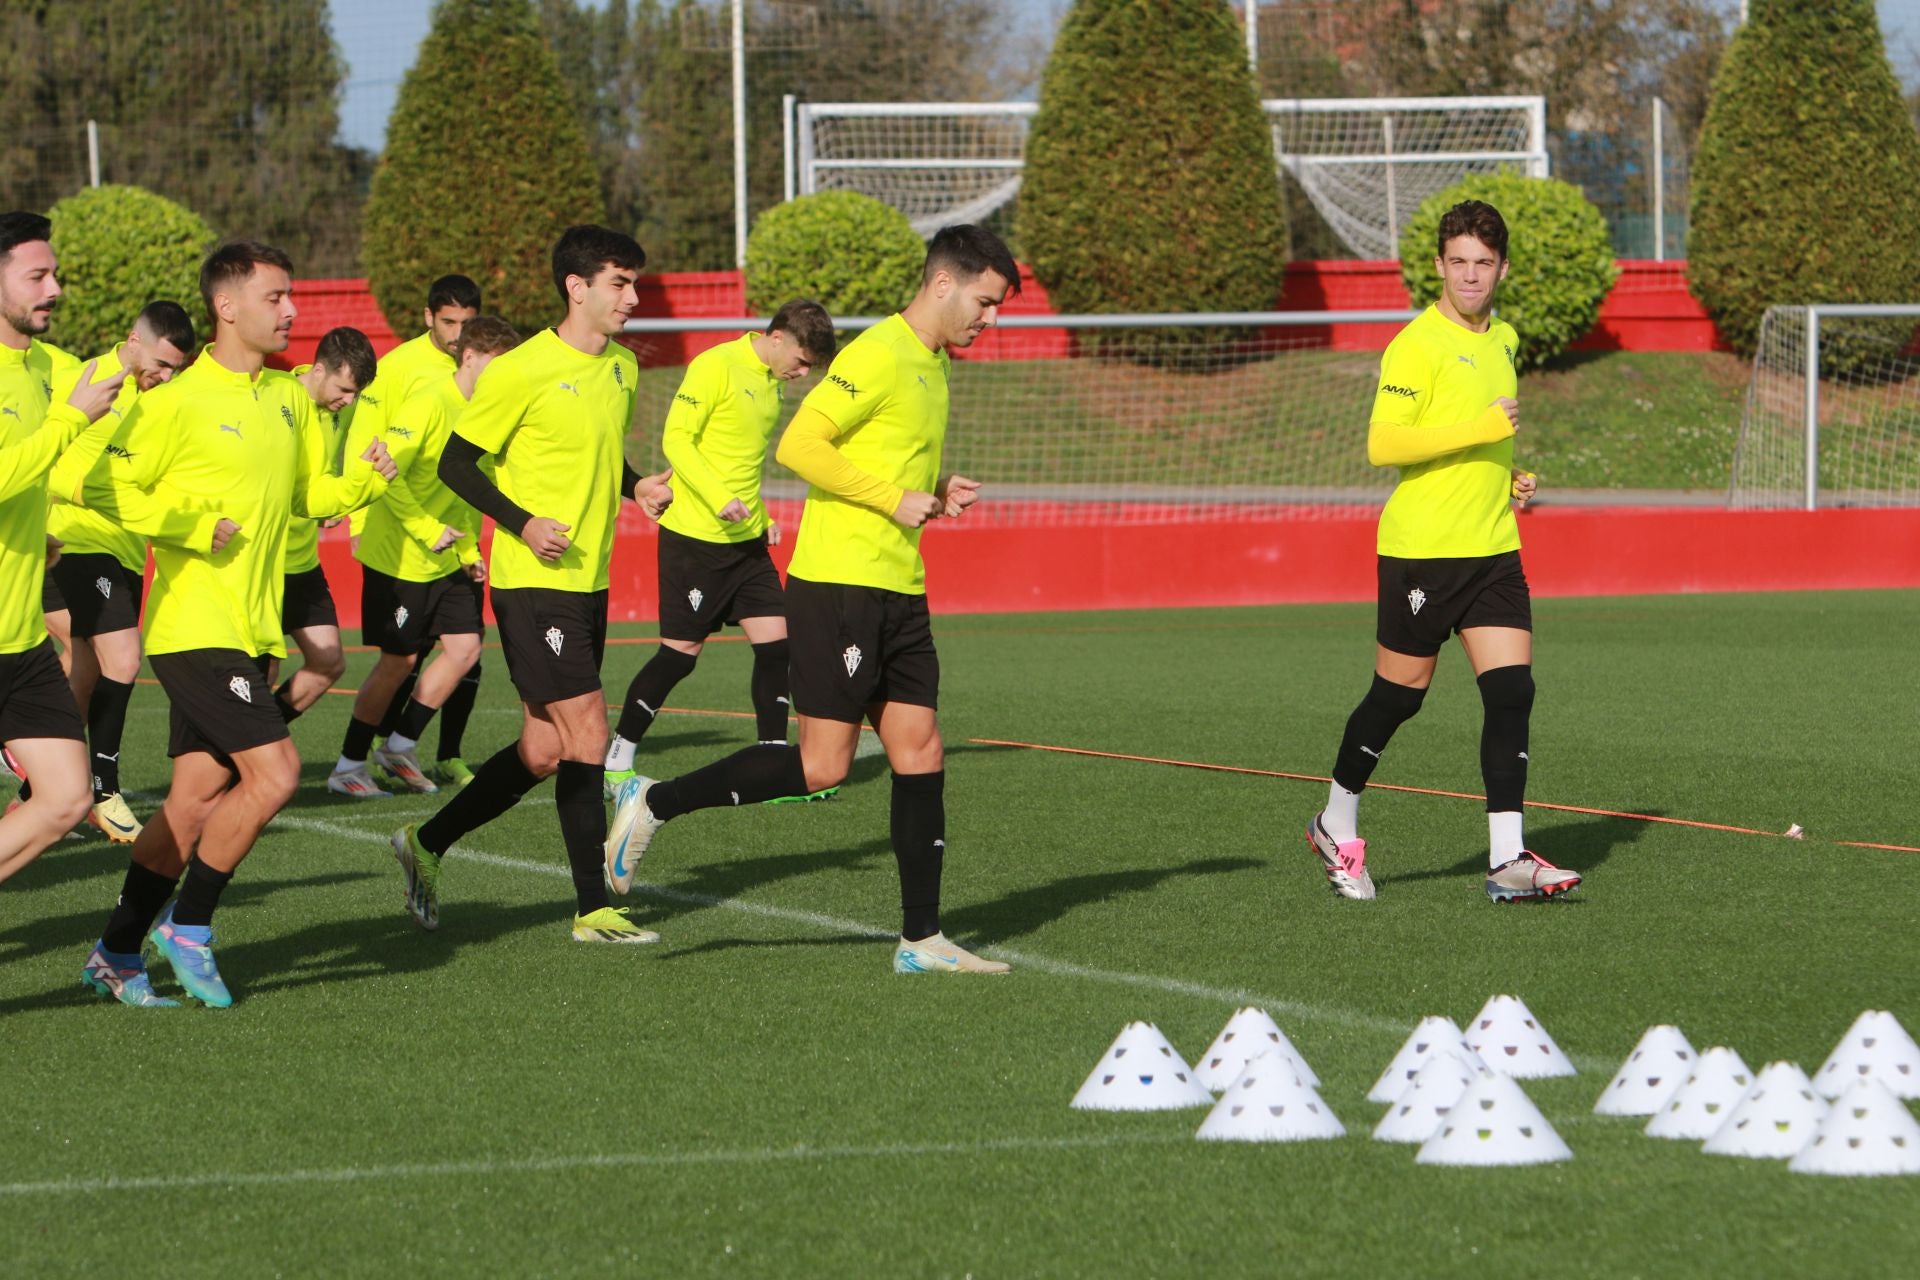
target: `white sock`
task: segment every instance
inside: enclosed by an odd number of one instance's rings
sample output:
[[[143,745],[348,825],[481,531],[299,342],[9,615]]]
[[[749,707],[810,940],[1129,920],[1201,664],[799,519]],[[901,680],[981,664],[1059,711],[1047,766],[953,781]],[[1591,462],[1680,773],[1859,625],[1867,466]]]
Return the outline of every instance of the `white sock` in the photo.
[[[1328,834],[1338,843],[1344,843],[1358,838],[1357,825],[1357,815],[1360,793],[1348,791],[1335,781],[1330,787],[1329,798],[1321,820]]]
[[[1523,814],[1519,811],[1488,812],[1490,848],[1489,861],[1490,868],[1496,868],[1517,857],[1525,850],[1523,832]]]
[[[384,745],[383,749],[389,752],[400,753],[412,751],[418,742],[397,732],[388,736]]]
[[[637,744],[615,734],[605,757],[604,768],[609,771],[626,771],[631,769]]]
[[[338,759],[333,772],[338,773],[348,773],[364,768],[366,763],[365,759],[355,760],[342,755]]]

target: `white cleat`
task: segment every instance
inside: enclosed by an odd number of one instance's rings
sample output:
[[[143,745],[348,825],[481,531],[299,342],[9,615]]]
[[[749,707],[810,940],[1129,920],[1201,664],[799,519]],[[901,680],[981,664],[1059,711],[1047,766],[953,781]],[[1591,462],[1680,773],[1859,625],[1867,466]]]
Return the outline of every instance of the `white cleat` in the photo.
[[[616,800],[616,809],[604,850],[605,882],[612,893],[623,896],[630,892],[638,863],[647,850],[654,835],[664,824],[648,807],[646,796],[655,781],[636,774],[621,784]]]
[[[927,938],[911,942],[903,938],[898,942],[893,958],[893,968],[896,973],[948,973],[1005,974],[1011,970],[1007,963],[985,959],[966,950],[946,938],[943,933],[937,933]]]
[[[1322,814],[1317,814],[1306,830],[1308,843],[1320,859],[1331,887],[1337,895],[1354,900],[1373,900],[1376,896],[1375,887],[1365,865],[1366,844],[1362,838],[1337,843],[1325,828]]]
[[[372,762],[407,790],[419,794],[432,794],[437,792],[438,788],[421,765],[414,750],[396,751],[380,746],[372,749]]]
[[[372,798],[390,798],[392,794],[376,785],[364,764],[352,770],[336,770],[330,773],[326,783],[327,789],[335,794],[361,799]]]

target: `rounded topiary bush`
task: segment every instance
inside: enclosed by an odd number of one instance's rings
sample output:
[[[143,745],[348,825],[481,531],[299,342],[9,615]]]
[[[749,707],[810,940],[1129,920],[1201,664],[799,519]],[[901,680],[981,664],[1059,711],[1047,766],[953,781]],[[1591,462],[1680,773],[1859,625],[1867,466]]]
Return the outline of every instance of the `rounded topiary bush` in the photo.
[[[1765,309],[1775,304],[1912,302],[1920,293],[1920,143],[1887,57],[1872,0],[1751,0],[1748,17],[1723,56],[1692,161],[1688,283],[1729,343],[1746,354],[1754,350]],[[1822,346],[1828,367],[1844,367],[1863,359],[1877,342],[1853,347],[1842,330]],[[1912,333],[1912,321],[1894,321],[1878,337],[1900,343]],[[1875,326],[1849,322],[1851,330],[1869,338]]]
[[[138,313],[152,300],[175,301],[199,318],[198,267],[215,238],[212,229],[193,211],[141,188],[123,185],[107,185],[82,191],[55,204],[49,212],[63,293],[54,311],[48,339],[79,356],[98,354],[125,337]]]
[[[917,290],[927,246],[902,212],[875,199],[854,192],[832,191],[807,195],[769,209],[757,219],[748,239],[745,268],[747,304],[757,314],[770,314],[783,303],[797,297],[812,297],[834,316],[885,316],[904,307]]]
[[[1464,200],[1479,200],[1494,206],[1508,223],[1510,272],[1497,293],[1496,312],[1518,332],[1520,367],[1539,366],[1591,330],[1601,304],[1617,278],[1618,268],[1605,219],[1579,188],[1564,182],[1504,172],[1470,177],[1424,200],[1400,237],[1402,278],[1416,306],[1424,307],[1440,297],[1441,279],[1435,268],[1438,225],[1445,211]]]
[[[481,286],[485,308],[528,334],[551,323],[561,309],[551,276],[551,249],[567,226],[604,218],[598,177],[584,131],[530,0],[439,0],[432,27],[399,90],[387,141],[366,205],[362,253],[373,294],[390,324],[403,336],[416,332],[428,285],[441,274],[464,273]]]
[[[1186,312],[1264,310],[1276,304],[1288,250],[1282,192],[1270,132],[1248,68],[1242,29],[1233,9],[1217,0],[1076,0],[1063,22],[1043,74],[1015,215],[1015,234],[1054,306],[1062,313]],[[1220,331],[1176,330],[1082,336],[1082,345],[1123,346],[1148,359],[1218,342]]]

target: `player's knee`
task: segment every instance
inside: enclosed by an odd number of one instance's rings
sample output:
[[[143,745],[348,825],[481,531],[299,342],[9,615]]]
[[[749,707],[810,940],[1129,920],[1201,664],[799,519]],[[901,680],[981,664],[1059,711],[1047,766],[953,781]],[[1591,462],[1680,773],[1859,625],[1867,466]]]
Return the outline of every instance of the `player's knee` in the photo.
[[[1477,680],[1484,706],[1491,711],[1527,712],[1531,709],[1535,695],[1535,685],[1530,665],[1521,664],[1491,669],[1481,674]]]
[[[1417,714],[1423,705],[1427,691],[1426,687],[1416,687],[1396,683],[1376,674],[1364,700],[1397,723],[1401,723]]]
[[[319,650],[307,664],[307,668],[331,684],[338,680],[345,673],[345,662],[343,650],[337,646]]]
[[[92,804],[92,789],[87,779],[49,780],[43,785],[37,776],[31,798],[27,803],[40,808],[44,813],[47,823],[57,834],[66,832],[85,820]]]

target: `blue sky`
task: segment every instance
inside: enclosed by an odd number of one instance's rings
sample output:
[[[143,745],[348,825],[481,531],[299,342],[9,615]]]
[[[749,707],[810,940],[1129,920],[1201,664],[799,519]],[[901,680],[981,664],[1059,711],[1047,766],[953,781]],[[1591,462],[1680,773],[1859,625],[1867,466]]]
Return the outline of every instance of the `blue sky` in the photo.
[[[431,0],[331,0],[335,32],[350,67],[342,109],[342,137],[351,144],[378,150],[382,142],[386,120],[400,80],[412,62],[418,44],[428,29]],[[1895,68],[1910,87],[1920,80],[1920,0],[1876,0]],[[1066,0],[1007,0],[1028,22],[1042,21]]]

